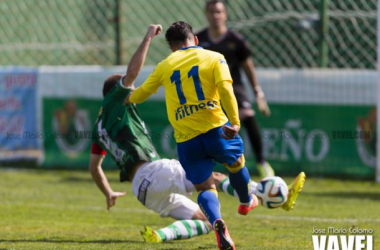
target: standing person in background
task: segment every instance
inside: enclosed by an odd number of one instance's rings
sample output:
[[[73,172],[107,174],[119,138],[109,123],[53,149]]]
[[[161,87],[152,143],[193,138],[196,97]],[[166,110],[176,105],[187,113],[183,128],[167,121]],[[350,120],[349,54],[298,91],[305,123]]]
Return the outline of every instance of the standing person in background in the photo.
[[[205,7],[206,12],[206,16],[210,26],[197,34],[199,41],[199,45],[204,48],[218,52],[224,55],[229,67],[233,81],[233,89],[237,100],[240,120],[245,127],[247,132],[256,157],[258,172],[262,178],[270,176],[274,176],[274,172],[272,168],[263,156],[262,145],[262,141],[258,125],[255,118],[255,113],[251,106],[246,94],[246,90],[241,79],[240,68],[243,68],[248,80],[253,88],[259,110],[266,116],[270,116],[270,110],[267,104],[264,93],[261,88],[257,80],[254,64],[250,56],[251,52],[246,42],[241,35],[228,29],[226,25],[227,15],[226,6],[222,0],[208,0]]]

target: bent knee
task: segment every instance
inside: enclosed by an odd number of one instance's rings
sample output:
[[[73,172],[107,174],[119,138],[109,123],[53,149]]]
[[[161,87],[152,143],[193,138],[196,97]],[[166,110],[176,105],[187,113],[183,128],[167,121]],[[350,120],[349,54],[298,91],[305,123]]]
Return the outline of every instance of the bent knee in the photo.
[[[238,172],[241,169],[245,166],[245,159],[243,153],[238,159],[236,162],[231,165],[226,165],[227,168],[229,172],[234,173]]]
[[[218,172],[213,172],[213,174],[214,182],[219,181],[221,181],[227,177],[226,175]]]

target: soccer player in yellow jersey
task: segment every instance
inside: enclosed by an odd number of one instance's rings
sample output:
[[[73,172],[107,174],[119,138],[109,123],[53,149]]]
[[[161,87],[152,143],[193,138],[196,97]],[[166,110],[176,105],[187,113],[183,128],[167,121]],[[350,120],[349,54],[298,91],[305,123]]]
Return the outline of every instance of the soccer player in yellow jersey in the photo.
[[[179,159],[186,173],[186,178],[191,181],[199,192],[198,203],[208,218],[215,231],[219,249],[235,249],[235,245],[230,237],[225,223],[222,219],[220,212],[220,206],[214,181],[212,177],[212,169],[216,161],[226,166],[229,171],[230,183],[239,196],[240,204],[238,210],[240,214],[245,215],[259,204],[256,195],[251,195],[248,186],[250,176],[245,164],[243,152],[243,142],[238,134],[240,127],[237,104],[232,87],[232,81],[228,66],[223,56],[219,53],[206,50],[198,46],[198,39],[194,34],[191,26],[184,22],[174,22],[166,32],[166,39],[173,52],[164,60],[160,62],[145,82],[130,95],[126,102],[137,103],[143,102],[161,86],[165,87],[167,111],[170,122],[174,129]],[[222,111],[222,105],[227,115]]]

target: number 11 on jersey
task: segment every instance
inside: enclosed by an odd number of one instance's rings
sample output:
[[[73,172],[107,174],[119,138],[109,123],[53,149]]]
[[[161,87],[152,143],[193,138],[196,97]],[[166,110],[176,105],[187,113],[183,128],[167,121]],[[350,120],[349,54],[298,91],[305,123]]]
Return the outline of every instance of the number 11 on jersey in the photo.
[[[205,98],[202,88],[199,76],[199,66],[193,66],[189,72],[188,73],[188,78],[193,78],[193,84],[194,82],[195,90],[197,95],[198,101],[202,101],[206,99]],[[180,70],[175,70],[171,76],[171,82],[176,84],[176,88],[179,100],[181,105],[185,104],[187,101],[184,95],[182,87],[181,77]]]

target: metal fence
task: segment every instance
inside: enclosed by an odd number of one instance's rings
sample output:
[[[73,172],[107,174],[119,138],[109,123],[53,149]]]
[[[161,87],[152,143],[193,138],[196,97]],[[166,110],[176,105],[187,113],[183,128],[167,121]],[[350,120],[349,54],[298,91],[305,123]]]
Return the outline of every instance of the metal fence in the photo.
[[[130,57],[140,42],[148,25],[152,23],[161,23],[165,27],[178,20],[188,21],[196,31],[207,25],[204,13],[205,0],[64,0],[0,0],[0,65],[114,65],[127,63]],[[376,60],[376,16],[377,0],[226,0],[229,17],[228,24],[230,28],[238,31],[246,38],[251,47],[255,64],[259,67],[307,68],[314,67],[347,68],[375,68]],[[165,43],[164,35],[153,41],[147,60],[147,64],[155,64],[164,58],[170,51]]]

